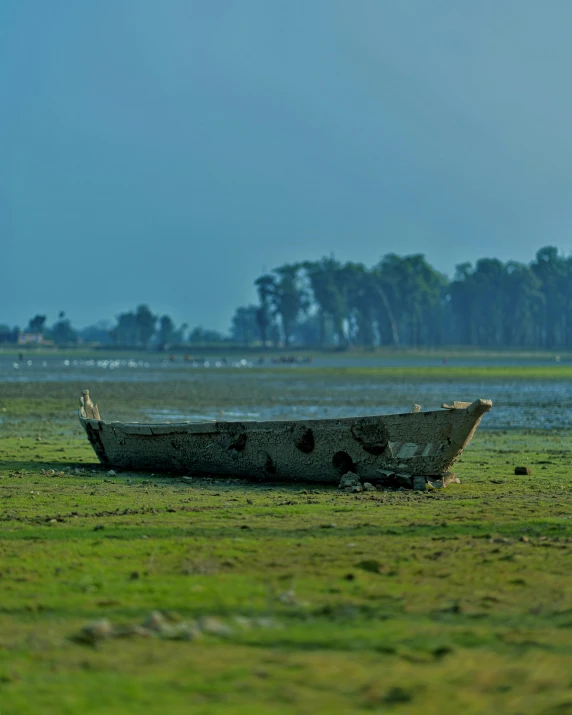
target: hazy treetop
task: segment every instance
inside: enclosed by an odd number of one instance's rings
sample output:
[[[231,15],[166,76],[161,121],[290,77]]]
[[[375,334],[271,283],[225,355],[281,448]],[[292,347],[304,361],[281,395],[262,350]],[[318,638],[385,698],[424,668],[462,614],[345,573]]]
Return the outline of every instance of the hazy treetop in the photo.
[[[549,243],[570,252],[572,161],[572,102],[567,75],[572,62],[572,4],[566,0],[480,0],[354,0],[244,0],[208,2],[137,0],[23,0],[0,3],[0,154],[0,305],[10,304],[10,321],[24,324],[31,314],[65,310],[76,326],[145,302],[175,318],[227,329],[234,306],[254,300],[253,279],[265,269],[303,257],[314,259],[334,251],[337,258],[374,264],[385,252],[425,253],[433,266],[452,275],[455,264],[485,256],[530,261],[537,247]]]

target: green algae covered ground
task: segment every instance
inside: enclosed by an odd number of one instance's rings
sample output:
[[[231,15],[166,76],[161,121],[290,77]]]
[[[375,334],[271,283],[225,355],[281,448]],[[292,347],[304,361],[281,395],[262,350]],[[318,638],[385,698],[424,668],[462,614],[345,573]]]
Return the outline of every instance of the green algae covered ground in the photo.
[[[499,713],[560,715],[572,712],[572,485],[569,466],[572,438],[568,432],[479,431],[457,468],[461,483],[442,491],[342,494],[332,487],[290,486],[126,473],[109,476],[97,464],[73,412],[82,384],[55,382],[51,384],[7,383],[0,387],[0,655],[0,713],[314,713],[383,712],[405,714]],[[228,398],[224,377],[171,387],[154,383],[97,385],[97,397],[104,415],[138,418],[143,407],[183,404],[241,404],[258,389],[257,400],[274,399],[251,383]],[[107,618],[115,628],[136,626],[158,609],[169,623],[190,624],[190,639],[174,640],[131,631],[129,636],[80,643],[76,637],[87,623]],[[282,381],[306,381],[305,390],[320,396],[325,389],[307,371]],[[514,466],[530,466],[531,476],[514,476]]]

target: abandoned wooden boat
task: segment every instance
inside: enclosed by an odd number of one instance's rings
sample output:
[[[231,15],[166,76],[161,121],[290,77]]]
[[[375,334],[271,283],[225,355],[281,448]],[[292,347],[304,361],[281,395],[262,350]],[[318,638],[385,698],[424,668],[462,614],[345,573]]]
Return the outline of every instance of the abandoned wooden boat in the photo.
[[[213,475],[231,477],[260,478],[270,481],[295,480],[336,483],[348,472],[354,473],[363,481],[374,481],[393,476],[438,478],[446,475],[472,437],[482,417],[493,406],[490,400],[480,399],[473,402],[454,402],[441,410],[421,412],[416,404],[411,413],[335,419],[293,421],[176,423],[153,424],[104,422],[86,389],[80,399],[79,419],[101,463],[114,468],[184,473],[190,475]]]

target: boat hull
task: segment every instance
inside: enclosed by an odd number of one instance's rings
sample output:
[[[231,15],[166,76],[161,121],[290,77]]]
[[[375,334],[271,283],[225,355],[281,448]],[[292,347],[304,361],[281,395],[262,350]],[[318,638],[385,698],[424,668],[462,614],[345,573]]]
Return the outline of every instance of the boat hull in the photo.
[[[353,472],[364,481],[392,475],[439,477],[447,473],[472,437],[482,417],[493,405],[489,400],[478,400],[473,403],[454,403],[455,407],[434,411],[338,419],[294,421],[186,423],[151,424],[108,422],[98,419],[100,413],[82,405],[80,409],[80,421],[101,463],[119,469],[264,479],[270,481],[297,480],[337,484],[344,473]]]

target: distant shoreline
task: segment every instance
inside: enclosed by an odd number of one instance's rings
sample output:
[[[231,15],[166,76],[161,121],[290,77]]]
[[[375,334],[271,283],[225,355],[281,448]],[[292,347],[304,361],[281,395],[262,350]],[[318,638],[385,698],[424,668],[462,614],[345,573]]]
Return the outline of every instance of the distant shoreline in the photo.
[[[572,362],[572,351],[565,349],[518,349],[480,348],[456,345],[415,348],[394,348],[389,346],[377,347],[372,349],[356,347],[341,349],[334,346],[325,348],[297,346],[278,347],[245,346],[234,344],[175,345],[163,350],[152,348],[106,345],[74,345],[67,347],[36,345],[21,346],[8,344],[0,345],[0,356],[5,355],[16,359],[20,353],[25,356],[67,356],[82,357],[106,354],[118,357],[147,356],[161,356],[165,358],[173,355],[179,360],[186,356],[194,357],[217,356],[253,356],[270,360],[274,357],[294,356],[298,358],[305,357],[319,357],[323,358],[341,356],[355,358],[387,357],[404,359],[429,357],[447,360],[458,358],[485,358],[553,359],[557,362]]]

